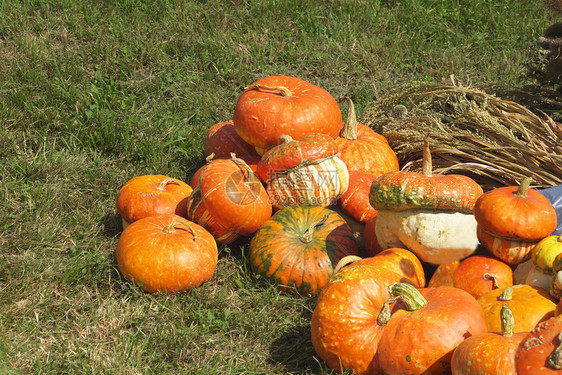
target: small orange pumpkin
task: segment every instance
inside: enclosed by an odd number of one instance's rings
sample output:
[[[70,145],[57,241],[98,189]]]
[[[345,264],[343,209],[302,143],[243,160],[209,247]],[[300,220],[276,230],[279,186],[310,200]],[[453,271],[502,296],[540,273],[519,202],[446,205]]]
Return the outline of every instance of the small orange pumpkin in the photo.
[[[116,208],[122,219],[124,229],[131,223],[144,217],[156,214],[174,213],[181,216],[186,217],[187,203],[193,189],[186,183],[180,180],[163,175],[145,175],[133,177],[119,190],[116,201]]]
[[[453,353],[451,363],[452,375],[502,374],[516,374],[515,356],[521,342],[527,336],[527,332],[513,333],[513,327],[515,323],[513,315],[507,304],[503,304],[501,311],[501,320],[502,332],[487,332],[472,336],[460,343]]]
[[[211,234],[202,227],[178,215],[172,214],[160,214],[146,217],[133,222],[122,233],[116,246],[116,257],[118,268],[124,277],[135,283],[142,289],[151,293],[163,292],[168,293],[176,293],[189,290],[210,279],[214,273],[218,258],[218,251],[216,243]]]
[[[241,159],[233,157],[232,159],[214,159],[207,164],[200,173],[199,182],[190,197],[188,202],[187,213],[188,217],[201,225],[211,232],[218,242],[222,244],[230,243],[240,236],[248,236],[252,234],[267,220],[272,216],[272,206],[266,191],[261,182],[248,165]]]
[[[495,256],[510,264],[518,264],[529,259],[532,248],[542,239],[548,236],[556,229],[557,221],[556,213],[550,201],[537,191],[530,188],[531,178],[525,178],[519,186],[508,186],[496,188],[483,194],[477,201],[474,208],[474,215],[477,222],[477,235],[482,245]]]
[[[206,156],[214,155],[215,158],[230,158],[232,153],[236,154],[238,157],[249,156],[259,156],[254,147],[246,142],[237,134],[232,121],[228,121],[224,122],[219,122],[210,127],[203,141],[203,148]]]
[[[454,272],[453,278],[455,287],[463,289],[470,293],[473,297],[478,298],[483,294],[492,290],[500,288],[505,288],[513,285],[514,281],[513,272],[510,266],[504,262],[494,257],[481,255],[474,255],[466,258],[461,261],[458,267]]]
[[[501,323],[500,313],[502,305],[506,303],[513,313],[515,320],[515,324],[513,332],[528,332],[534,328],[538,323],[547,319],[554,315],[554,311],[556,307],[556,303],[546,290],[528,285],[524,284],[519,284],[504,288],[495,289],[480,296],[477,300],[480,304],[485,314],[489,332],[501,332]]]

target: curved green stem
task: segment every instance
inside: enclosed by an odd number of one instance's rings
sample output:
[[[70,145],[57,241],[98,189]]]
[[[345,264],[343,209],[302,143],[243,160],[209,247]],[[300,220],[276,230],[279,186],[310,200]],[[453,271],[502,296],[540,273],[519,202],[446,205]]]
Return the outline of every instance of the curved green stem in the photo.
[[[389,286],[389,291],[390,297],[384,304],[377,318],[377,322],[381,327],[387,324],[391,318],[390,305],[400,298],[402,300],[407,311],[414,311],[422,308],[427,305],[427,301],[416,287],[411,284],[405,283],[395,283]]]

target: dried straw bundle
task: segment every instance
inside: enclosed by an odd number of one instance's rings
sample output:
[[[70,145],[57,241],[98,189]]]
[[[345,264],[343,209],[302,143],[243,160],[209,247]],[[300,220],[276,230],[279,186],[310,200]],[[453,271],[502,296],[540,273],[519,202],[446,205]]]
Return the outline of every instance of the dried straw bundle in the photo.
[[[534,188],[545,188],[562,184],[562,126],[543,113],[539,116],[516,102],[501,99],[478,89],[463,87],[452,77],[450,84],[418,84],[401,87],[378,101],[366,111],[361,122],[371,127],[385,136],[396,153],[403,170],[421,171],[422,146],[424,135],[429,134],[434,173],[451,173],[468,175],[474,179],[486,190],[501,186],[518,185],[526,175],[532,177]]]

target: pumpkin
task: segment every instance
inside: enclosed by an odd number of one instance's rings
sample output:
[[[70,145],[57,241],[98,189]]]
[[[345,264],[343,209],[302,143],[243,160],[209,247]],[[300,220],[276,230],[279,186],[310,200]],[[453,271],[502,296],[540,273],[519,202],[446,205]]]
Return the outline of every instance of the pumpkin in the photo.
[[[496,188],[483,194],[476,203],[474,210],[474,215],[478,224],[477,231],[478,237],[483,246],[495,256],[510,264],[518,264],[529,259],[531,250],[539,241],[552,233],[556,228],[557,220],[555,211],[552,205],[545,196],[533,189],[529,188],[531,182],[531,178],[525,178],[519,186],[507,186]]]
[[[483,312],[475,298],[463,290],[447,286],[442,286],[435,288],[418,288],[406,283],[397,283],[390,286],[391,297],[384,305],[377,317],[379,324],[384,327],[375,357],[376,367],[381,370],[377,372],[389,375],[408,374],[444,374],[450,372],[452,355],[456,347],[466,339],[471,336],[487,332],[486,322]]]
[[[239,157],[233,153],[228,157],[221,157],[220,159],[225,159],[237,158],[243,160],[250,168],[254,172],[256,172],[258,162],[261,158],[261,156],[245,155]],[[189,184],[194,190],[198,186],[199,182],[199,176],[203,170],[211,160],[215,159],[219,159],[213,153],[206,158],[206,163],[196,170],[191,176],[189,180]]]
[[[238,157],[247,156],[252,156],[259,157],[259,156],[254,147],[246,142],[237,134],[232,121],[225,122],[218,122],[209,128],[203,141],[203,148],[206,156],[214,155],[215,158],[230,158],[232,153],[236,154]]]
[[[142,289],[151,293],[176,293],[189,290],[210,279],[214,273],[218,258],[217,244],[211,234],[201,226],[175,214],[157,214],[140,219],[130,224],[123,232],[118,241],[116,249],[116,257],[118,269],[124,277],[138,285]]]
[[[156,214],[174,213],[181,216],[186,217],[186,210],[188,199],[191,194],[193,189],[183,181],[163,175],[145,175],[134,177],[125,183],[118,192],[116,203],[117,210],[122,219],[124,229],[131,223],[144,217]]]
[[[335,272],[320,292],[311,319],[311,337],[313,346],[318,356],[326,362],[330,368],[342,372],[351,368],[358,374],[369,373],[379,340],[384,327],[379,326],[376,317],[389,295],[388,287],[395,282],[409,282],[417,286],[423,286],[425,282],[422,265],[414,254],[405,249],[387,249],[379,254],[348,265]]]
[[[377,211],[369,204],[369,195],[371,184],[378,176],[358,171],[351,171],[349,174],[349,180],[348,187],[346,190],[338,200],[338,205],[346,212],[356,220],[360,222],[365,223],[372,217],[376,215]]]
[[[453,276],[454,286],[470,293],[473,297],[478,298],[483,294],[492,290],[512,286],[514,282],[513,277],[513,272],[510,266],[504,262],[494,257],[481,255],[473,255],[461,261]]]
[[[272,216],[272,206],[266,191],[261,182],[248,165],[241,159],[233,157],[232,159],[215,159],[209,162],[200,173],[198,185],[193,191],[188,202],[187,214],[190,219],[198,223],[211,232],[218,242],[222,244],[230,243],[240,236],[250,236],[267,220]]]
[[[558,255],[562,254],[562,236],[556,235],[552,235],[546,237],[538,242],[531,250],[531,259],[533,264],[526,278],[525,284],[533,285],[544,289],[549,290],[553,276],[555,272],[553,268],[555,260]]]
[[[376,233],[379,244],[383,249],[391,247],[406,247],[415,253],[422,261],[433,264],[443,264],[464,258],[472,254],[479,245],[476,233],[476,222],[473,215],[474,204],[482,193],[482,189],[472,178],[462,175],[444,175],[431,173],[432,165],[428,139],[427,135],[424,140],[423,173],[403,171],[388,172],[378,177],[371,186],[370,199],[371,206],[378,211],[376,223]]]
[[[324,89],[298,78],[285,76],[270,76],[259,80],[247,87],[239,97],[234,109],[233,120],[236,132],[247,142],[263,152],[277,145],[281,135],[287,135],[298,140],[310,134],[317,133],[325,134],[334,139],[338,136],[342,126],[342,117],[340,108],[335,98]]]
[[[319,206],[288,206],[278,211],[260,227],[251,239],[249,254],[249,263],[254,273],[273,282],[285,291],[295,292],[301,295],[315,295],[325,285],[332,273],[333,269],[340,259],[347,255],[357,254],[358,250],[356,242],[351,230],[343,218],[332,210]]]
[[[346,222],[349,226],[355,238],[360,253],[365,247],[363,239],[365,224],[357,220],[349,214],[338,205],[333,206],[329,206],[330,209],[338,213]]]
[[[292,205],[315,205],[326,206],[336,204],[338,198],[347,190],[349,182],[349,175],[346,167],[339,157],[335,141],[327,135],[318,133],[306,136],[297,141],[287,136],[282,136],[281,143],[264,153],[257,166],[257,173],[262,181],[266,183],[268,194],[275,208],[279,208]]]
[[[341,99],[348,101],[348,114],[342,130],[339,136],[336,140],[340,154],[340,157],[346,165],[349,171],[358,171],[370,174],[376,176],[392,171],[399,170],[398,158],[385,137],[377,133],[369,127],[363,124],[357,122],[354,105],[350,98],[345,97]]]
[[[535,375],[562,374],[562,350],[561,345],[562,339],[561,335],[562,327],[562,315],[558,315],[540,323],[531,331],[527,335],[521,342],[516,353],[515,360],[516,370],[518,375]]]
[[[368,256],[374,256],[378,254],[383,250],[379,244],[376,234],[376,225],[377,215],[374,215],[366,222],[364,226],[362,240],[363,238],[363,245]]]
[[[439,265],[434,272],[428,282],[427,287],[450,286],[454,286],[454,274],[456,270],[460,264],[460,260],[455,261]]]
[[[513,332],[528,332],[540,322],[547,319],[553,315],[556,304],[547,291],[539,288],[524,284],[519,284],[504,288],[495,289],[480,296],[477,300],[482,307],[485,314],[489,332],[501,332],[500,319],[501,308],[504,303],[508,305],[514,316],[515,320],[515,324]]]
[[[453,353],[451,363],[452,375],[503,374],[516,374],[515,361],[515,355],[522,340],[527,336],[527,332],[513,333],[514,319],[513,315],[507,304],[503,304],[501,311],[501,332],[489,332],[483,333],[469,337],[460,343]]]

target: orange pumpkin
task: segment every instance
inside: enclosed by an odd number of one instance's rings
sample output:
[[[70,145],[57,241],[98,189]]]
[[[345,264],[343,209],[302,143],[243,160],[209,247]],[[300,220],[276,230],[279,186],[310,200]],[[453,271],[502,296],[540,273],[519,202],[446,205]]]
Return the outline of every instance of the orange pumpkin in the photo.
[[[356,220],[365,223],[372,217],[375,216],[377,211],[370,205],[369,199],[369,195],[371,184],[378,177],[375,175],[358,171],[351,171],[349,174],[349,182],[348,187],[341,197],[338,200],[338,205],[346,212]]]
[[[364,227],[362,239],[363,239],[363,245],[368,256],[374,256],[378,254],[383,250],[379,244],[376,233],[376,225],[377,215],[374,215],[366,222]]]
[[[489,332],[501,332],[500,318],[501,310],[503,303],[507,304],[513,313],[515,320],[515,324],[513,332],[530,332],[538,323],[547,319],[554,315],[554,311],[556,307],[556,303],[549,293],[543,289],[524,284],[519,284],[504,288],[495,289],[480,296],[477,300],[482,307],[485,314]]]
[[[522,340],[516,353],[515,360],[517,375],[537,375],[562,374],[562,315],[558,315],[540,323]]]
[[[492,290],[500,288],[505,288],[513,285],[514,281],[511,267],[499,259],[490,256],[474,255],[462,260],[453,275],[454,286],[470,293],[473,297],[478,298],[483,294]]]
[[[188,217],[201,225],[211,232],[218,242],[222,244],[230,243],[240,236],[248,236],[252,234],[267,220],[272,216],[272,206],[266,191],[261,182],[251,169],[242,159],[233,158],[231,159],[214,159],[207,164],[199,175],[199,182],[190,197],[187,210]]]
[[[206,156],[214,155],[215,158],[229,158],[232,153],[239,157],[244,156],[259,156],[254,147],[240,137],[234,128],[234,123],[231,121],[226,121],[222,122],[218,122],[209,128],[203,140],[203,150]]]
[[[116,201],[116,208],[122,219],[123,223],[123,228],[125,228],[131,223],[144,217],[156,214],[174,213],[181,216],[186,217],[186,213],[187,203],[193,189],[183,181],[163,175],[145,175],[133,177],[119,190]]]
[[[199,182],[199,176],[203,170],[211,160],[216,159],[230,159],[234,157],[243,160],[250,168],[254,172],[256,172],[258,163],[262,156],[247,155],[243,155],[239,157],[234,154],[232,154],[227,157],[215,157],[214,155],[210,155],[206,160],[206,164],[202,165],[191,177],[189,181],[189,185],[194,189],[198,186]]]
[[[234,109],[233,120],[236,131],[245,141],[260,150],[265,151],[277,145],[281,135],[287,135],[298,141],[309,134],[318,133],[326,134],[335,140],[342,126],[342,118],[341,111],[337,102],[326,90],[298,78],[283,76],[270,76],[259,80],[246,88],[239,97]]]
[[[451,364],[452,375],[504,374],[516,374],[515,356],[521,341],[527,336],[527,332],[513,333],[514,319],[513,315],[507,304],[503,304],[501,311],[501,320],[502,332],[489,332],[483,333],[469,337],[460,343],[453,353]]]
[[[163,292],[170,293],[176,293],[189,290],[210,279],[214,273],[218,258],[217,244],[211,234],[202,227],[178,215],[172,214],[160,214],[146,217],[138,220],[129,225],[123,232],[119,239],[116,249],[116,258],[119,271],[127,278],[144,290],[151,293]]]
[[[548,236],[556,229],[557,219],[555,211],[552,205],[545,196],[530,188],[531,178],[525,178],[519,186],[512,186],[500,187],[487,192],[480,197],[476,203],[474,210],[474,215],[477,222],[477,235],[482,245],[495,256],[510,264],[518,264],[529,259],[532,248],[542,239]]]
[[[459,260],[439,265],[434,272],[428,282],[428,287],[449,286],[454,286],[454,274],[456,270],[460,264]]]
[[[254,273],[262,276],[276,284],[283,290],[297,293],[303,295],[315,295],[326,284],[336,264],[346,255],[357,254],[358,249],[353,233],[342,217],[332,210],[319,206],[288,206],[278,211],[257,230],[250,243],[249,262]]]
[[[376,176],[392,171],[399,171],[399,163],[396,155],[390,146],[386,138],[367,126],[357,122],[354,105],[350,98],[345,97],[341,100],[346,100],[348,103],[348,115],[340,135],[336,140],[340,154],[340,157],[347,166],[349,171],[358,171],[370,174]]]
[[[358,374],[365,374],[370,371],[379,340],[384,328],[378,325],[377,320],[378,313],[389,296],[389,286],[396,282],[409,282],[419,287],[426,283],[421,262],[410,251],[402,249],[395,251],[389,249],[375,256],[358,261],[344,267],[334,273],[328,282],[320,292],[311,320],[311,334],[313,346],[317,354],[333,369],[342,372],[351,368]]]
[[[485,317],[479,304],[472,296],[463,290],[454,287],[442,286],[435,288],[417,288],[405,283],[390,285],[391,298],[384,306],[378,315],[378,321],[384,328],[374,360],[379,373],[390,375],[414,374],[425,375],[450,373],[451,367],[451,358],[456,347],[466,339],[471,336],[487,332]]]

